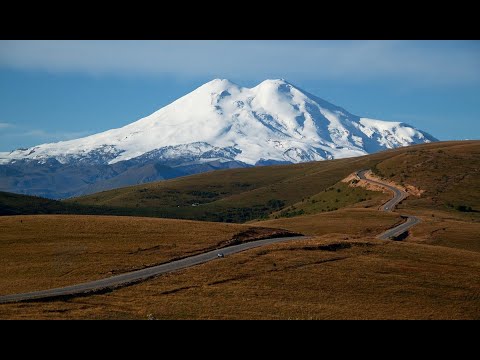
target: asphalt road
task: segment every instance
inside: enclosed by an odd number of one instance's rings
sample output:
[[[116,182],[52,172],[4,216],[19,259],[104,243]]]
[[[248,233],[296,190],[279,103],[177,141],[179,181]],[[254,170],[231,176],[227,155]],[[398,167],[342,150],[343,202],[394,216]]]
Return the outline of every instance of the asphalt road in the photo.
[[[421,222],[422,221],[418,218],[413,216],[408,216],[406,222],[386,231],[378,236],[377,237],[378,239],[387,240],[393,237],[399,236],[415,225]]]
[[[42,300],[86,294],[111,289],[145,280],[162,274],[175,271],[217,259],[219,261],[223,260],[217,256],[220,253],[226,256],[250,249],[266,245],[305,238],[304,236],[288,237],[259,240],[227,247],[211,251],[197,255],[163,264],[107,278],[75,285],[33,292],[0,296],[0,303],[7,303],[31,300]]]
[[[394,197],[380,207],[381,211],[389,212],[393,211],[398,204],[408,196],[406,192],[389,184],[369,179],[366,178],[365,173],[369,170],[364,170],[357,172],[357,176],[361,179],[374,184],[384,187],[393,192]],[[421,222],[421,220],[415,216],[403,215],[407,219],[406,222],[399,225],[377,236],[378,239],[388,240],[392,237],[398,236],[405,232],[413,226]]]
[[[218,256],[220,252],[225,256],[261,246],[304,238],[304,236],[295,236],[260,240],[227,247],[211,251],[179,260],[107,278],[74,285],[58,288],[19,294],[0,296],[0,303],[7,303],[34,300],[43,300],[82,295],[108,290],[149,279],[165,273],[168,273],[214,260],[222,261]],[[386,203],[380,207],[380,210],[389,212],[394,210],[395,206],[408,196],[404,191],[388,184],[365,178],[366,169],[356,173],[359,178],[386,188],[394,193],[394,197]],[[388,230],[376,238],[382,239],[388,239],[393,236],[398,236],[420,222],[420,219],[413,216],[404,216],[408,219],[405,223]]]

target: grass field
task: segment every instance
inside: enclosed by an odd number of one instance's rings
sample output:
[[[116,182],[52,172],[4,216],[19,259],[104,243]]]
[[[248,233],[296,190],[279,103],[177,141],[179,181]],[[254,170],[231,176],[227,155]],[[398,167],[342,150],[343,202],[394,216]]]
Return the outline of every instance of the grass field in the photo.
[[[376,165],[375,169],[377,174],[397,182],[413,185],[425,191],[421,198],[408,200],[404,203],[403,208],[411,208],[447,210],[452,213],[470,213],[480,221],[480,196],[479,192],[480,186],[480,142],[467,143],[453,143],[449,146],[439,147],[411,148]]]
[[[31,291],[63,286],[110,276],[120,273],[142,268],[200,252],[223,245],[239,234],[246,233],[252,238],[259,234],[264,236],[278,232],[270,229],[258,229],[245,225],[199,222],[165,219],[99,216],[38,215],[36,216],[22,216],[0,217],[0,251],[2,258],[0,265],[0,294]]]
[[[468,250],[473,251],[480,252],[480,222],[459,220],[451,217],[442,217],[442,213],[432,212],[433,218],[430,213],[422,216],[423,222],[412,229],[408,241],[434,245]]]
[[[354,208],[352,209],[344,209],[336,211],[296,217],[292,218],[282,218],[250,223],[257,226],[280,228],[302,233],[306,235],[315,235],[338,234],[360,237],[370,236],[374,237],[387,229],[395,226],[403,221],[399,214],[391,213],[386,213],[371,209]]]
[[[434,246],[363,239],[349,240],[329,235],[329,236],[283,244],[252,250],[185,270],[106,294],[55,302],[0,305],[0,318],[87,319],[349,319],[480,319],[480,286],[478,279],[480,268],[480,253]]]
[[[381,204],[389,198],[389,195],[381,192],[366,190],[360,187],[351,187],[344,183],[339,182],[321,192],[283,209],[272,213],[269,217],[270,219],[286,217],[292,217],[302,215],[314,214],[333,211],[347,207],[377,208]]]

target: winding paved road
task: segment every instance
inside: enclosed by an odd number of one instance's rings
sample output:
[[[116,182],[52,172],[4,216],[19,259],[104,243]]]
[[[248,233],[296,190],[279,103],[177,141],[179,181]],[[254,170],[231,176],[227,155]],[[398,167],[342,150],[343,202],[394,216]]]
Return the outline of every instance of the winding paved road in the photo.
[[[175,271],[217,259],[218,259],[218,253],[229,255],[250,249],[266,245],[299,239],[307,237],[301,236],[287,237],[259,240],[223,248],[163,264],[107,278],[69,286],[33,292],[0,296],[0,303],[7,303],[31,300],[44,300],[62,297],[78,296],[101,291],[108,290],[146,280],[162,274]],[[356,173],[359,178],[386,188],[394,193],[394,197],[386,203],[380,207],[380,210],[389,212],[394,210],[396,205],[409,195],[401,190],[388,184],[365,178],[366,169]],[[421,220],[413,216],[406,216],[408,221],[387,231],[376,237],[385,240],[401,234],[416,224]]]
[[[364,174],[369,170],[363,170],[356,173],[358,178],[379,186],[383,187],[393,192],[394,197],[380,207],[380,211],[392,212],[398,204],[408,196],[406,192],[389,184],[374,180],[368,179]],[[378,239],[387,240],[393,237],[399,236],[405,232],[413,226],[421,222],[420,219],[414,216],[402,215],[403,217],[407,218],[406,222],[386,231],[383,233],[377,236]]]

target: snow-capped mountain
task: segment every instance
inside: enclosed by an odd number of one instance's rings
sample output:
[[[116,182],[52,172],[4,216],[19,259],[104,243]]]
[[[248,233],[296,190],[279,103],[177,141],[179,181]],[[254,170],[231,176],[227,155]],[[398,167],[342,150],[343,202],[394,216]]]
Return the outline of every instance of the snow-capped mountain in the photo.
[[[284,80],[267,80],[252,88],[241,87],[227,80],[215,79],[150,115],[126,126],[79,139],[37,146],[27,149],[21,149],[8,153],[0,153],[0,165],[28,164],[45,165],[54,163],[56,168],[63,166],[111,166],[121,163],[138,165],[154,161],[168,167],[182,169],[197,166],[196,170],[187,173],[212,169],[201,167],[207,164],[217,164],[213,168],[248,166],[273,163],[298,162],[340,158],[363,155],[385,149],[414,144],[435,141],[433,137],[407,124],[362,118],[302,90]],[[134,183],[143,181],[136,179]]]

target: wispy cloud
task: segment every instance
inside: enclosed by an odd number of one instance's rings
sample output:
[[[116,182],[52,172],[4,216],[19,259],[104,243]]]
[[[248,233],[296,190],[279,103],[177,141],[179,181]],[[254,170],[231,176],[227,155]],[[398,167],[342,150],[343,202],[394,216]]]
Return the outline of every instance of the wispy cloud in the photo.
[[[14,126],[13,124],[2,122],[0,122],[0,129],[2,129],[13,128]]]
[[[254,79],[272,77],[323,79],[369,79],[388,78],[434,84],[480,83],[480,44],[476,42],[448,41],[245,41],[0,41],[0,66],[13,68],[45,70],[55,72],[82,72],[92,74],[107,74],[126,75],[137,74],[152,75],[225,77]]]

